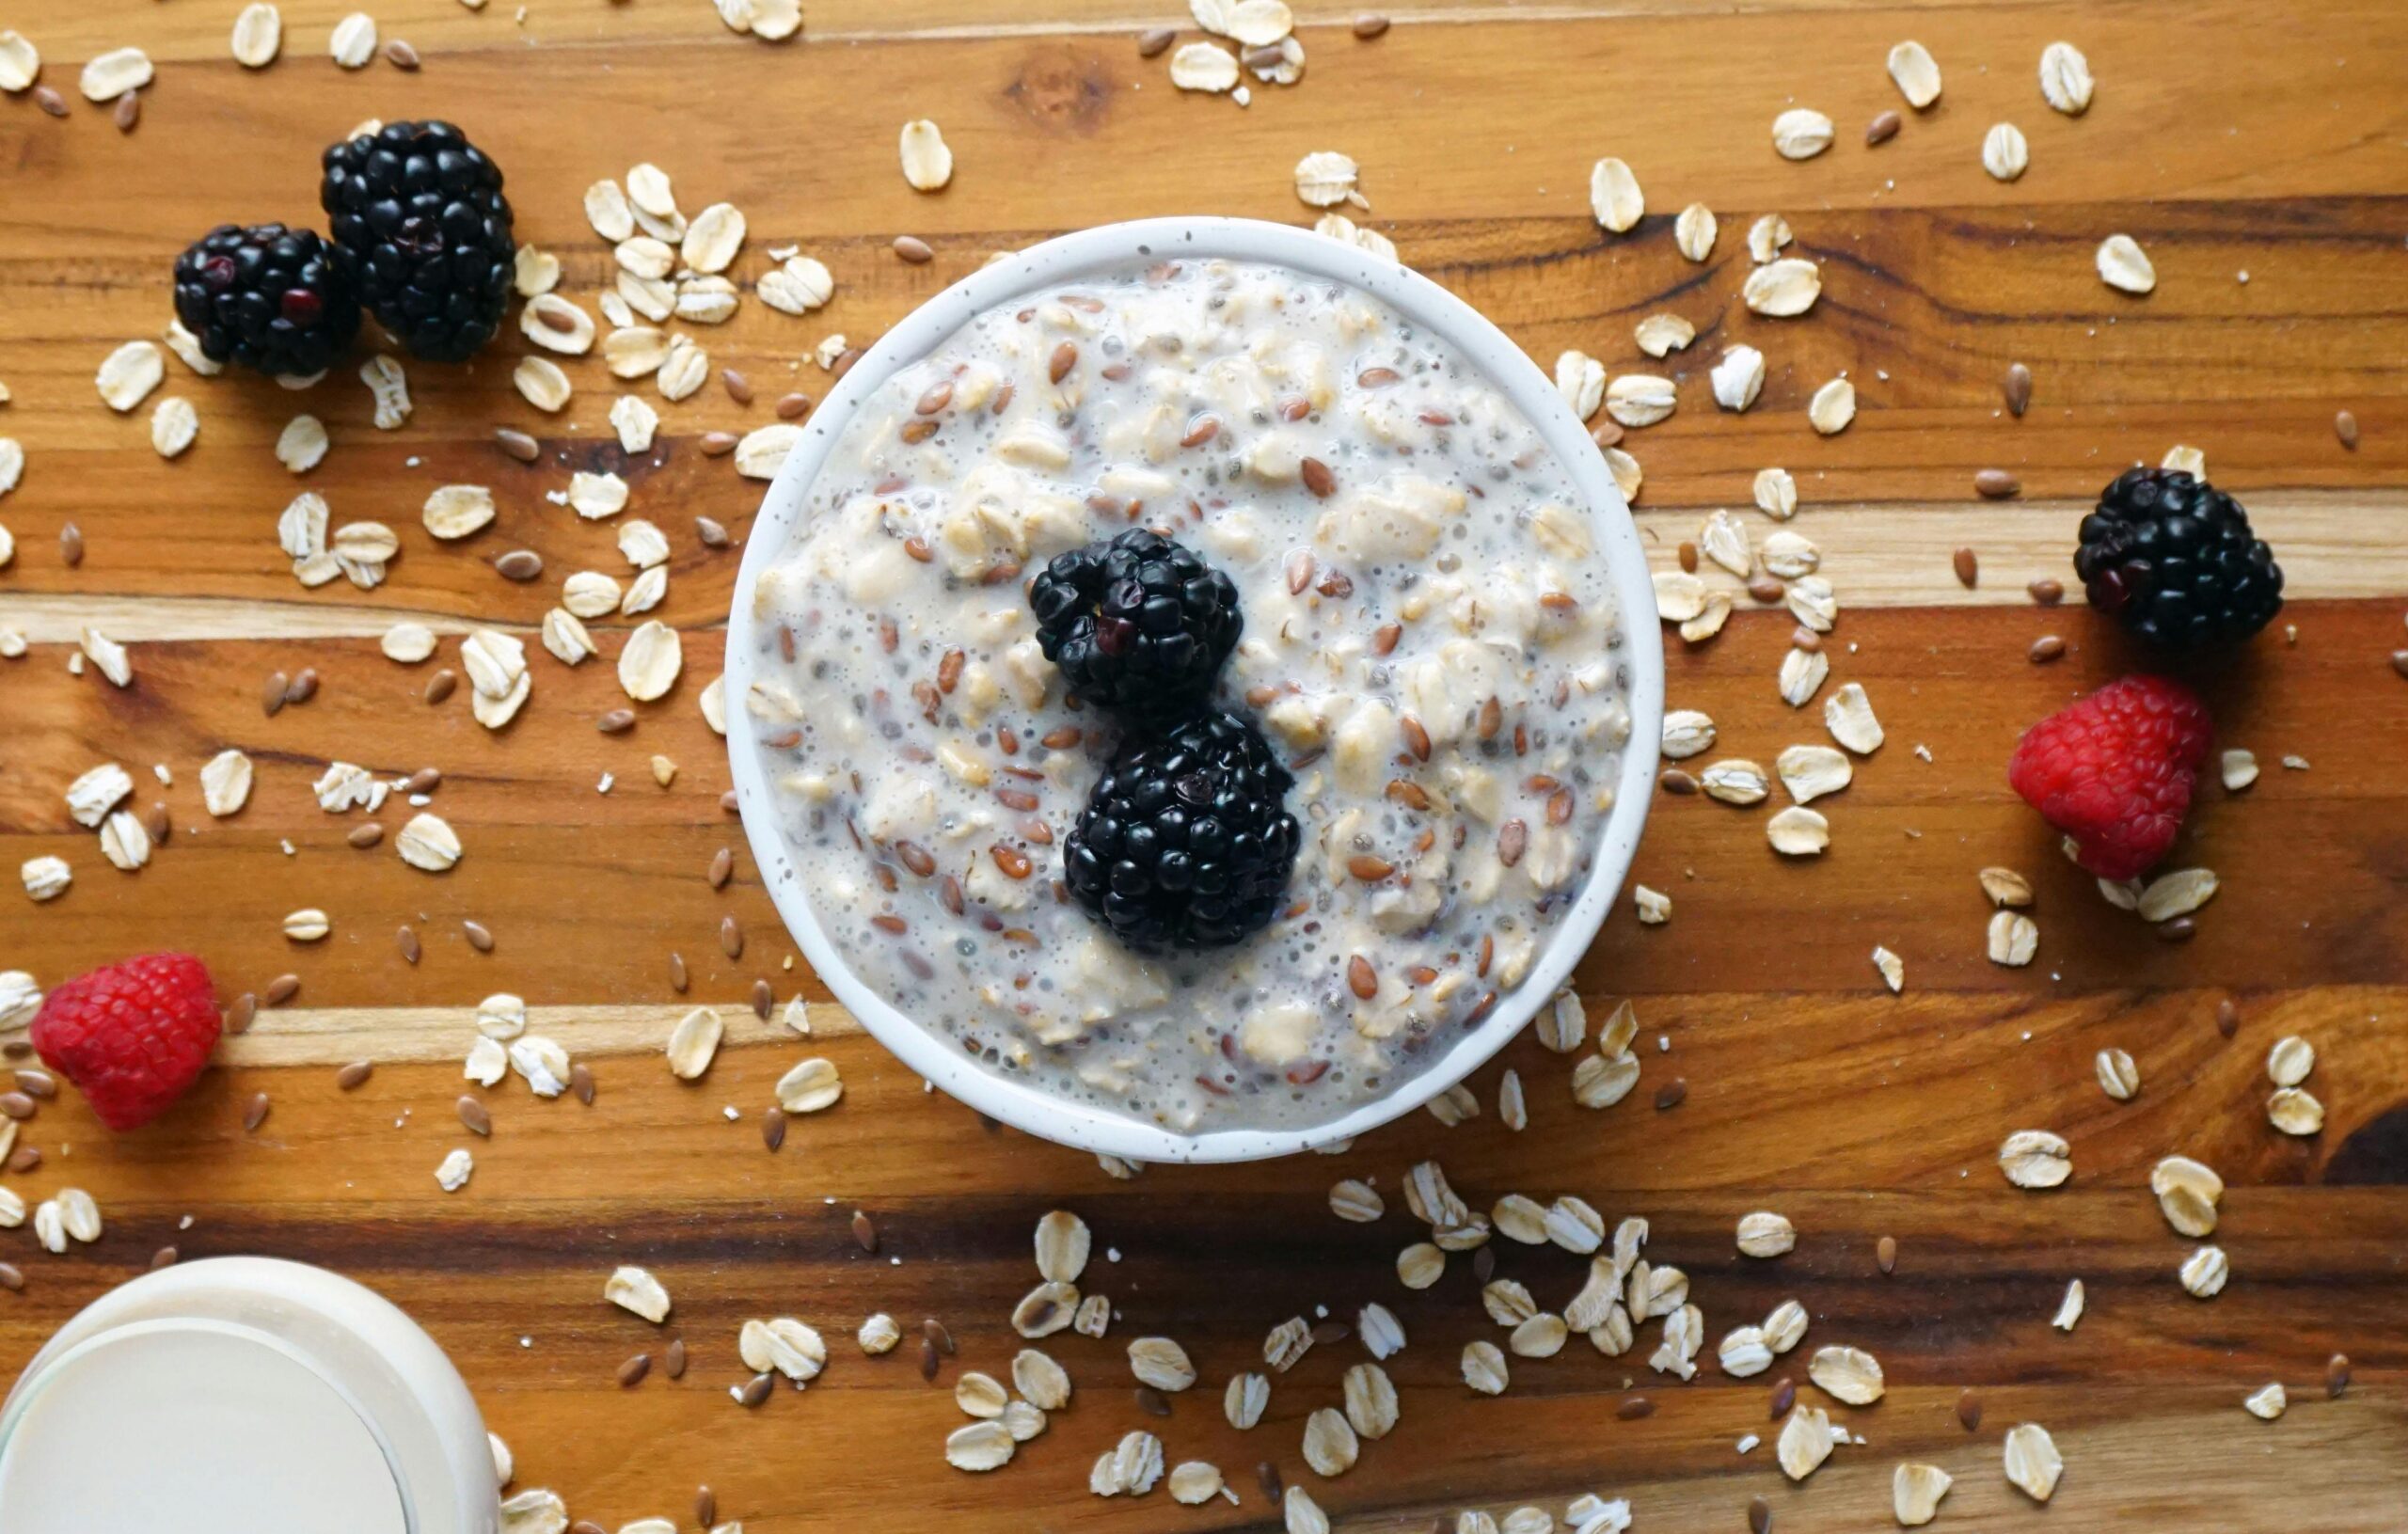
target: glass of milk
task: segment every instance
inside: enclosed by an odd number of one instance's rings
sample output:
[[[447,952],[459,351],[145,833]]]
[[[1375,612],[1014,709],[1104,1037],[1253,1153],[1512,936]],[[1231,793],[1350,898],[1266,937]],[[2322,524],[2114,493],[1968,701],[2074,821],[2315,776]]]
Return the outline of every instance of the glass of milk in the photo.
[[[492,1459],[482,1419],[464,1381],[436,1343],[401,1310],[359,1284],[305,1264],[249,1257],[191,1261],[142,1276],[103,1296],[65,1325],[35,1357],[0,1408],[0,1529],[11,1534],[494,1534],[499,1519]]]

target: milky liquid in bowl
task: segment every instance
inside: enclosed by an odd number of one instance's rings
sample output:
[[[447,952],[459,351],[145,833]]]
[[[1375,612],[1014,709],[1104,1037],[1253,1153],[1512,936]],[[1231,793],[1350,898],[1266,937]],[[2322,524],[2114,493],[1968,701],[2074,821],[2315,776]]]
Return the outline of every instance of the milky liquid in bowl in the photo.
[[[1526,982],[1592,870],[1631,735],[1632,649],[1606,550],[1605,520],[1531,421],[1452,343],[1353,286],[1264,261],[1138,260],[999,303],[877,385],[840,429],[811,482],[792,535],[752,585],[752,685],[729,728],[757,742],[779,839],[824,933],[863,984],[983,1068],[1175,1133],[1323,1125],[1417,1074]],[[1232,577],[1246,623],[1215,702],[1256,721],[1296,777],[1287,801],[1304,834],[1286,914],[1244,944],[1196,954],[1133,955],[1056,887],[1062,844],[1121,734],[1115,720],[1073,704],[1037,645],[1022,587],[1052,556],[1137,524],[1178,537]]]

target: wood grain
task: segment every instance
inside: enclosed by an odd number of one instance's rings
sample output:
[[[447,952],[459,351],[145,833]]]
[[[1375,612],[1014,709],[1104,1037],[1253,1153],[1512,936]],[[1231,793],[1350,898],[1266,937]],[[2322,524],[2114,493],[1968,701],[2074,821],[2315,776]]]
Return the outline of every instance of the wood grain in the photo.
[[[686,1520],[695,1486],[754,1534],[820,1529],[1263,1530],[1259,1461],[1307,1485],[1347,1534],[1450,1526],[1588,1491],[1634,1499],[1640,1529],[1729,1532],[1764,1495],[1782,1534],[1888,1527],[1890,1467],[1912,1459],[1958,1477],[1938,1527],[2392,1532],[2408,1523],[2408,708],[2387,656],[2408,641],[2408,280],[2396,146],[2408,134],[2408,17],[2376,0],[2107,8],[1783,0],[1741,9],[1418,0],[1375,42],[1348,35],[1350,7],[1302,6],[1309,71],[1243,108],[1174,91],[1131,37],[1178,5],[812,0],[805,37],[779,47],[731,35],[702,1],[465,6],[388,0],[376,21],[425,67],[344,74],[324,55],[336,0],[291,0],[284,57],[258,76],[226,55],[233,7],[106,2],[16,21],[70,97],[83,57],[137,41],[161,63],[130,136],[78,102],[59,121],[0,100],[0,428],[27,451],[0,621],[32,638],[0,666],[0,862],[66,857],[76,883],[48,906],[0,896],[0,963],[51,982],[133,947],[189,947],[233,995],[290,972],[295,1000],[222,1047],[219,1066],[158,1126],[112,1138],[70,1093],[23,1127],[40,1167],[6,1177],[30,1201],[69,1184],[97,1196],[103,1240],[60,1257],[0,1230],[0,1258],[27,1272],[0,1298],[0,1376],[77,1307],[172,1244],[187,1257],[257,1251],[354,1273],[407,1305],[459,1362],[532,1484],[608,1528],[648,1514]],[[1637,514],[1659,569],[1760,467],[1797,475],[1801,514],[1843,603],[1832,680],[1861,682],[1890,733],[1834,799],[1832,851],[1811,866],[1769,851],[1762,812],[1660,795],[1633,877],[1674,896],[1673,919],[1640,928],[1625,909],[1576,976],[1593,1015],[1629,997],[1640,1009],[1642,1086],[1614,1111],[1581,1110],[1566,1065],[1528,1037],[1471,1082],[1483,1115],[1458,1129],[1421,1114],[1337,1157],[1114,1179],[1091,1159],[984,1123],[922,1085],[858,1029],[786,942],[747,856],[723,892],[703,877],[741,838],[698,705],[741,549],[712,551],[692,519],[721,520],[741,540],[760,488],[701,452],[790,389],[825,393],[816,343],[877,334],[991,251],[1111,218],[1204,210],[1306,223],[1288,168],[1311,150],[1356,154],[1371,203],[1407,260],[1479,306],[1544,365],[1573,347],[1677,379],[1680,411],[1625,442],[1647,476]],[[749,303],[696,339],[751,380],[749,408],[717,387],[664,413],[655,451],[627,464],[602,421],[619,385],[573,361],[578,394],[541,419],[509,387],[515,331],[472,367],[410,369],[417,409],[380,434],[348,368],[304,395],[168,363],[200,442],[164,465],[92,370],[163,323],[168,261],[221,219],[310,216],[316,147],[369,115],[451,116],[506,166],[522,235],[559,254],[564,293],[589,304],[609,259],[577,195],[592,179],[657,160],[689,210],[728,199],[752,226],[740,279],[796,242],[828,261],[834,301],[796,320]],[[2293,597],[2281,632],[2195,678],[2262,780],[2243,794],[2210,787],[2177,857],[2225,885],[2188,945],[2111,909],[2001,781],[2016,733],[2032,719],[2147,659],[2080,608],[2039,609],[2023,594],[2035,577],[2065,578],[2071,530],[2116,468],[2201,448],[2279,549]],[[1576,1342],[1476,1400],[1460,1384],[1482,1317],[1467,1257],[1421,1294],[1401,1288],[1413,1162],[1437,1156],[1478,1206],[1523,1191],[1654,1222],[1650,1257],[1682,1266],[1707,1318],[1708,1348],[1692,1384]],[[624,702],[610,670],[625,624],[595,625],[604,656],[574,672],[535,656],[535,694],[499,735],[381,657],[386,625],[532,625],[579,568],[623,571],[611,530],[547,499],[575,468],[619,467],[677,550],[662,616],[685,630],[686,675],[634,730],[592,722]],[[1072,1369],[1079,1395],[1000,1475],[948,1471],[947,1385],[1022,1345],[1004,1323],[1035,1279],[1029,1231],[1054,1206],[1091,1222],[1100,1256],[1085,1280],[1119,1312],[1107,1339],[1045,1345]],[[1880,1404],[1840,1414],[1865,1438],[1800,1488],[1741,1434],[1770,1434],[1766,1398],[1713,1365],[1711,1341],[1785,1298],[1812,1316],[1807,1342],[1873,1350],[1891,1384]],[[1391,1305],[1412,1338],[1390,1368],[1403,1415],[1348,1477],[1323,1481],[1296,1445],[1310,1409],[1335,1401],[1352,1338],[1317,1346],[1249,1435],[1222,1421],[1217,1391],[1292,1314]],[[1671,645],[1672,704],[1708,712],[1723,756],[1824,738],[1819,711],[1792,712],[1770,681],[1790,623],[1745,601],[1720,638]],[[596,1073],[594,1105],[535,1101],[512,1082],[476,1141],[452,1110],[472,1007],[497,989]],[[431,805],[459,829],[468,854],[451,875],[408,869],[389,837],[406,812],[380,813],[387,841],[368,851],[308,784],[332,759],[446,778]],[[400,530],[404,552],[374,593],[296,587],[274,541],[275,514],[302,488]],[[1123,1431],[1212,1460],[1243,1502],[1196,1510],[1085,1492],[1085,1466]],[[125,876],[68,819],[61,791],[102,760],[168,806],[174,844]],[[2172,1152],[2209,1162],[2230,1185],[2217,1239],[2235,1277],[2212,1303],[2173,1277],[2192,1244],[2166,1228],[2147,1168]],[[727,1399],[741,1321],[795,1314],[830,1336],[829,1372],[748,1415]],[[1827,287],[1802,321],[1751,315],[1739,301],[1746,226],[1780,211]],[[2014,865],[2037,888],[2039,959],[2007,971],[1985,958],[1976,868]],[[2267,1126],[2268,1046],[2292,1033],[2315,1042],[2321,1135],[2292,1140]],[[1883,55],[1918,37],[1939,55],[1947,94],[1893,142],[1859,141],[1873,113],[1897,106]],[[848,1086],[774,1155],[757,1116],[797,1058],[822,1053]],[[961,1345],[925,1384],[912,1348],[863,1360],[845,1338],[871,1310],[943,1319]],[[2045,1423],[2067,1454],[2067,1479],[2044,1514],[2003,1481],[2008,1425]],[[2052,1128],[2073,1143],[2074,1178],[2049,1194],[2014,1190],[1993,1162],[2015,1128]],[[1180,1338],[1204,1383],[1145,1416],[1125,1369],[1131,1336]],[[916,196],[895,174],[894,134],[908,117],[933,116],[957,155],[953,185]],[[457,546],[419,526],[428,489],[456,480],[494,486],[501,517]],[[709,1004],[730,1042],[703,1082],[674,1081],[658,1056],[673,1020]],[[2039,100],[2033,70],[2046,42],[2077,41],[2099,78],[2079,120]],[[1630,162],[1651,203],[1624,237],[1589,217],[1587,166]],[[1760,346],[1771,365],[1761,403],[1716,410],[1703,376],[1725,344]],[[2105,290],[2090,266],[2106,233],[2134,235],[2161,275],[2138,300]],[[639,1261],[677,1305],[657,1330],[603,1304],[609,1269]],[[1577,1286],[1568,1254],[1500,1244],[1497,1268],[1560,1305]],[[1768,127],[1792,103],[1828,111],[1839,142],[1793,166],[1770,152]],[[214,820],[196,771],[218,749],[259,763],[251,803]],[[71,677],[76,635],[91,624],[133,644],[136,682]],[[1737,1257],[1740,1214],[1775,1208],[1797,1222],[1798,1251],[1770,1263]],[[269,451],[296,411],[327,423],[335,449],[300,481]],[[2032,169],[2003,186],[1982,174],[1977,145],[1991,121],[2030,136]],[[1862,413],[1845,435],[1806,430],[1805,399],[1843,370]],[[1671,219],[1691,199],[1719,215],[1721,241],[1703,266],[1678,256]],[[682,1381],[611,1382],[619,1363],[684,1338],[694,1363]],[[1394,1207],[1364,1226],[1328,1213],[1340,1177],[1374,1179]],[[1630,339],[1640,318],[1690,319],[1688,351],[1650,362]],[[268,672],[317,668],[312,702],[265,717]],[[2091,1077],[2108,1047],[2133,1053],[2143,1089],[2109,1102]],[[810,1039],[752,1015],[755,982],[805,1004]],[[277,920],[300,905],[333,914],[326,941],[295,947]],[[2011,360],[2038,383],[2030,413],[2004,412],[1998,385]],[[2239,1408],[2273,1379],[2290,1389],[2289,1415],[2260,1424]],[[2067,1279],[2090,1308],[2071,1336],[2048,1322]],[[1906,956],[1906,993],[1877,988],[1869,949]],[[1496,1112],[1499,1074],[1519,1074],[1529,1127]],[[447,1196],[432,1172],[467,1144],[477,1170]],[[537,466],[503,457],[497,425],[536,433]],[[526,587],[491,569],[524,546],[547,561]],[[2023,497],[1974,498],[1984,467],[2020,477]],[[2345,1352],[2355,1380],[2324,1400],[2325,1360]],[[888,243],[918,233],[937,259],[906,266]],[[2052,667],[2023,658],[2044,632],[2071,652]],[[373,1059],[365,1086],[338,1089],[340,1064]],[[1980,1431],[1957,1424],[1968,1386],[1986,1402]],[[1968,591],[1949,572],[1956,548],[1981,558]],[[732,913],[749,938],[722,957],[717,928]],[[58,535],[73,523],[87,555],[69,568]],[[255,1133],[240,1118],[256,1091],[271,1111]],[[464,919],[495,933],[491,954],[465,941]]]

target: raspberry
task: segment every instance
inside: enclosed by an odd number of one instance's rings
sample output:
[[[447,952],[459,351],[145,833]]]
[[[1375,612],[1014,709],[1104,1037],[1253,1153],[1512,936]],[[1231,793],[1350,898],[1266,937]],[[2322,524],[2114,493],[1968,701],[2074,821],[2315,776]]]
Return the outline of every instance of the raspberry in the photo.
[[[2118,880],[2138,877],[2162,858],[2178,833],[2212,736],[2211,720],[2198,699],[2178,683],[2159,676],[2140,675],[2118,679],[2035,725],[2024,734],[2008,765],[2008,779],[2015,790],[2075,843],[2079,865],[2103,878]]]
[[[135,957],[98,970],[51,989],[30,1027],[30,1037],[44,1062],[81,1089],[98,1116],[114,1131],[131,1130],[150,1121],[181,1097],[203,1070],[222,1027],[210,975],[199,959],[189,955],[157,954]]]

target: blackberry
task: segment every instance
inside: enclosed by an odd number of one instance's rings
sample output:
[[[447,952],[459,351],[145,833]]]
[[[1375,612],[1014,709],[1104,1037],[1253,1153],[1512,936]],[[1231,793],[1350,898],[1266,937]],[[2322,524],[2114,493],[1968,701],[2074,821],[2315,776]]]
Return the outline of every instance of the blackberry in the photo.
[[[1281,905],[1300,839],[1299,825],[1284,805],[1291,777],[1253,725],[1226,712],[1209,711],[1156,734],[1138,734],[1124,743],[1095,789],[1064,846],[1064,872],[1072,894],[1123,943],[1141,952],[1217,947],[1235,943],[1268,925]]]
[[[356,260],[362,303],[414,356],[439,363],[466,360],[494,337],[500,324],[514,277],[513,217],[499,169],[450,122],[403,122],[330,146],[324,153],[321,202],[331,217],[333,239]]]
[[[174,306],[179,321],[196,337],[203,355],[218,362],[235,362],[269,374],[307,376],[324,371],[350,345],[359,327],[359,306],[349,255],[312,231],[271,223],[251,226],[221,225],[186,248],[174,264]]]
[[[1204,702],[1244,624],[1238,595],[1230,579],[1186,546],[1144,529],[1132,529],[1110,540],[1057,556],[1030,586],[1029,601],[1038,622],[1038,639],[1043,654],[1062,671],[1074,693],[1086,702],[1149,719],[1172,718]]]
[[[2127,630],[2177,651],[2245,639],[2264,628],[2281,609],[2283,576],[2267,545],[2254,536],[2244,510],[2228,496],[2186,472],[2135,467],[2120,476],[2103,492],[2096,510],[2082,521],[2074,564],[2092,606],[2117,618]]]

